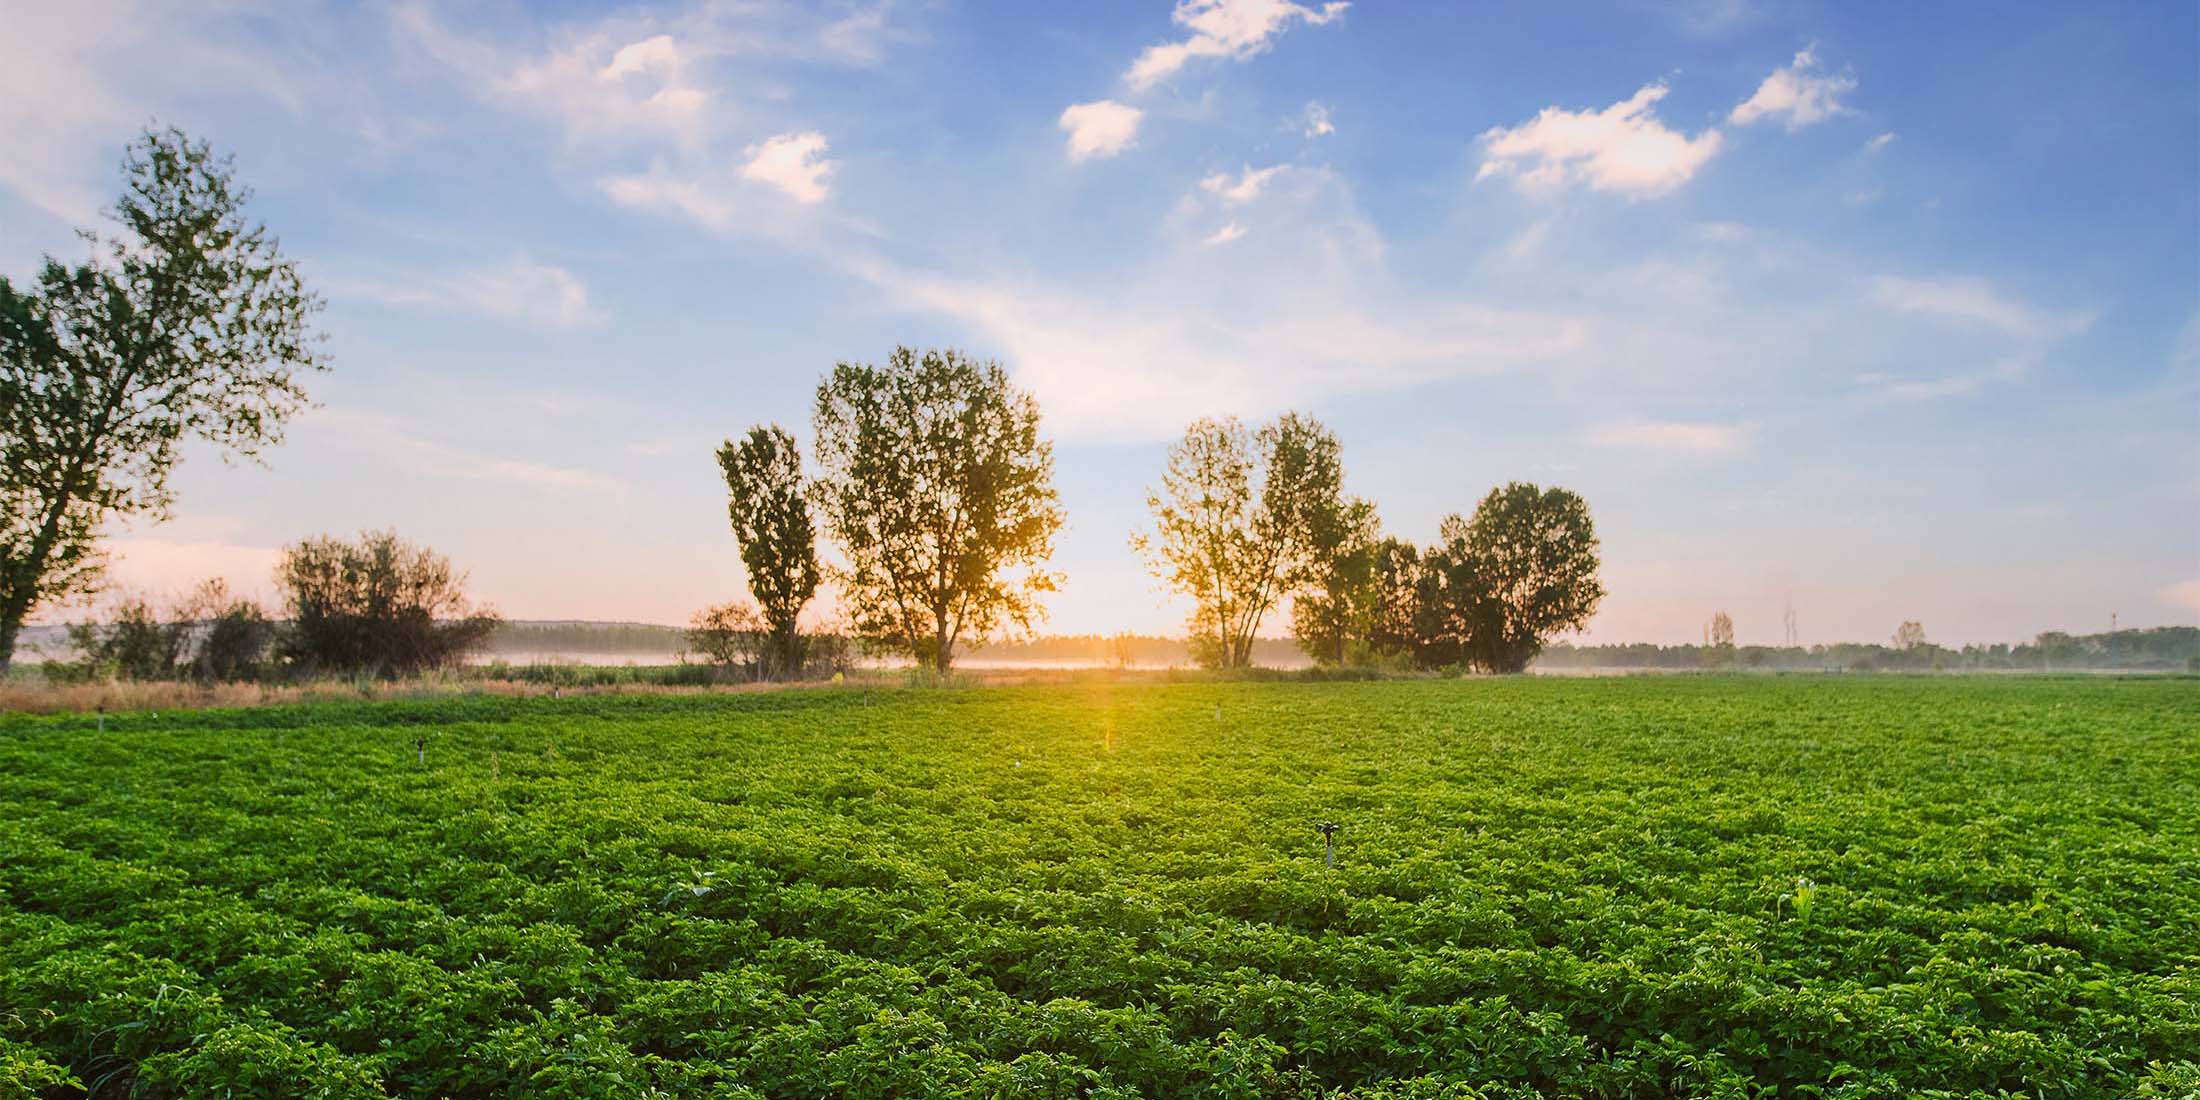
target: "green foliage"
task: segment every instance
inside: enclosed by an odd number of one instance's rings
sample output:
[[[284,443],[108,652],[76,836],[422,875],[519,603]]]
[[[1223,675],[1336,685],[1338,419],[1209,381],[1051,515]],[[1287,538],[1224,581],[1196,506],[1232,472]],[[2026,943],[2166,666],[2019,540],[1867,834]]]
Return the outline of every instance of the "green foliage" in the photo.
[[[255,680],[264,676],[278,628],[255,600],[230,597],[225,584],[217,579],[203,584],[190,605],[197,621],[198,634],[189,667],[192,677],[203,682],[229,682]]]
[[[717,454],[729,492],[729,514],[751,590],[762,611],[769,641],[762,655],[762,672],[769,677],[798,676],[805,662],[798,617],[820,584],[820,568],[814,545],[815,533],[804,491],[799,450],[793,436],[775,425],[755,428],[738,444],[728,441]]]
[[[1674,677],[797,691],[715,696],[459,697],[146,715],[0,716],[0,1084],[68,1096],[62,1072],[103,1096],[768,1096],[1509,1098],[1564,1096],[2099,1097],[2191,1095],[2200,1040],[2199,745],[2188,735],[2200,685],[2181,680]],[[1336,869],[1323,868],[1320,821],[1338,821]]]
[[[846,563],[832,572],[855,633],[867,642],[908,655],[927,668],[948,670],[959,645],[1009,626],[1026,631],[1045,614],[1039,598],[1057,587],[1060,578],[1044,568],[1064,517],[1052,481],[1052,445],[1039,436],[1039,406],[1030,394],[1013,386],[998,363],[974,361],[957,352],[896,348],[885,367],[841,363],[817,390],[814,421],[819,476],[812,486],[814,501]]]
[[[205,683],[255,680],[268,672],[268,658],[276,627],[254,600],[231,597],[223,580],[206,580],[164,618],[144,596],[133,596],[115,603],[106,622],[71,624],[68,629],[72,659],[46,661],[41,667],[49,680],[65,684],[112,680],[155,681],[191,678]]]
[[[95,587],[103,564],[95,538],[110,518],[167,514],[170,474],[186,439],[251,459],[281,438],[282,425],[307,402],[299,375],[324,368],[309,323],[320,305],[265,227],[246,219],[251,192],[237,183],[230,161],[172,129],[149,131],[131,145],[123,165],[124,188],[111,213],[120,231],[108,239],[84,231],[94,256],[73,268],[51,258],[23,288],[0,276],[0,493],[0,670],[7,668],[22,621],[33,609]]]
[[[1514,482],[1488,493],[1469,520],[1453,515],[1443,522],[1439,544],[1425,556],[1421,622],[1434,666],[1461,660],[1491,672],[1516,673],[1524,670],[1552,634],[1584,626],[1605,593],[1597,578],[1599,546],[1585,500],[1566,489]]]
[[[1156,576],[1190,598],[1194,608],[1187,627],[1193,658],[1209,668],[1247,668],[1262,619],[1293,590],[1304,590],[1315,603],[1306,619],[1311,654],[1339,653],[1355,613],[1349,592],[1365,572],[1364,549],[1375,533],[1372,508],[1343,496],[1340,447],[1334,435],[1311,417],[1291,412],[1251,433],[1236,418],[1198,419],[1170,450],[1160,489],[1147,494],[1154,529],[1133,535],[1132,546],[1146,556]]]
[[[744,679],[756,679],[762,675],[771,641],[769,629],[755,607],[744,602],[709,606],[695,613],[686,636],[687,649],[709,664],[732,672]]]
[[[332,536],[311,537],[285,549],[276,569],[290,623],[281,638],[282,657],[297,672],[308,675],[358,675],[398,678],[455,665],[484,645],[500,620],[493,612],[473,609],[464,594],[465,574],[453,570],[447,558],[402,539],[392,531],[368,531],[352,542]]]

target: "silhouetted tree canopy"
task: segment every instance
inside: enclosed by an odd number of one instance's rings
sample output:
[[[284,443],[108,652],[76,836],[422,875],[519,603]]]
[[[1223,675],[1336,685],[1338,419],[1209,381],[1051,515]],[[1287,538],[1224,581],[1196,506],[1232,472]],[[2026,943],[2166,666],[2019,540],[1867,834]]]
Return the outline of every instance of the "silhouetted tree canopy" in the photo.
[[[473,609],[464,592],[465,575],[454,571],[446,558],[388,532],[367,532],[354,541],[323,535],[286,548],[276,570],[290,624],[282,640],[282,657],[307,674],[371,675],[393,679],[455,664],[484,645],[500,620],[493,612]]]
[[[231,162],[172,129],[148,132],[130,146],[123,165],[125,186],[110,215],[121,229],[110,238],[83,231],[93,256],[72,268],[50,257],[25,287],[0,277],[0,497],[0,670],[6,670],[25,616],[43,605],[93,590],[102,570],[96,537],[107,519],[141,515],[164,516],[171,500],[168,482],[181,442],[193,438],[248,459],[280,439],[283,422],[307,402],[299,376],[324,368],[308,324],[320,305],[265,227],[245,218],[251,192],[236,182]]]

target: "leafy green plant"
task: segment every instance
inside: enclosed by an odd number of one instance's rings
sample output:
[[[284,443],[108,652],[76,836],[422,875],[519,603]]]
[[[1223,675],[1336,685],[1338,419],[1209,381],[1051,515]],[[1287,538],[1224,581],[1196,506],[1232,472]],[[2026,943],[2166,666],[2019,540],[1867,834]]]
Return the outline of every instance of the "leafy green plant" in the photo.
[[[2200,882],[2186,871],[2200,843],[2200,747],[2187,734],[2200,685],[2188,680],[1688,678],[1217,682],[615,695],[394,697],[191,713],[0,716],[0,1095],[105,1096],[1070,1097],[1506,1098],[1553,1096],[2187,1096],[2200,1075]],[[1340,822],[1335,869],[1325,868],[1320,822]]]

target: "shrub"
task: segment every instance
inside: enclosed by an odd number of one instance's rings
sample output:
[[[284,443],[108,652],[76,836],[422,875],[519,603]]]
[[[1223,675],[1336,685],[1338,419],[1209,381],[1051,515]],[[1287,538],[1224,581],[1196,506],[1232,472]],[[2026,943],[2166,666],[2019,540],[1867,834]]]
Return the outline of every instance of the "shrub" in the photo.
[[[291,624],[281,641],[280,655],[296,670],[309,674],[344,674],[396,678],[456,665],[485,644],[501,618],[491,611],[473,609],[464,593],[465,575],[453,570],[447,558],[404,540],[391,531],[369,532],[351,542],[328,535],[305,540],[285,550],[277,571]]]

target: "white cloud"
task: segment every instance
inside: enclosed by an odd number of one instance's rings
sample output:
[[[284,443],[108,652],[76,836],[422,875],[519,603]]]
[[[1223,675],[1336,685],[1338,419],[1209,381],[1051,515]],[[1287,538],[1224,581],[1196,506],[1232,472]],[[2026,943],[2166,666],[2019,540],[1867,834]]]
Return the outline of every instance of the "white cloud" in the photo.
[[[1882,151],[1897,140],[1897,133],[1889,131],[1877,135],[1869,140],[1864,147],[1864,153],[1869,154],[1876,154]]]
[[[1743,422],[1730,423],[1634,420],[1600,427],[1590,433],[1590,442],[1598,447],[1635,449],[1702,454],[1730,453],[1746,448],[1754,439],[1757,430],[1755,424]]]
[[[1039,398],[1057,437],[1119,441],[1165,439],[1202,414],[1262,415],[1341,394],[1365,393],[1549,364],[1580,353],[1590,327],[1577,315],[1535,308],[1506,308],[1460,293],[1418,291],[1390,274],[1380,235],[1333,172],[1297,168],[1272,180],[1249,215],[1231,219],[1220,233],[1183,234],[1179,245],[1120,277],[1098,282],[992,269],[965,274],[915,270],[876,256],[849,257],[848,271],[878,287],[889,306],[944,319],[956,337],[999,357]]]
[[[1335,127],[1331,119],[1331,109],[1317,100],[1307,103],[1303,113],[1304,125],[1303,136],[1309,139],[1330,135],[1335,132]]]
[[[1964,324],[1983,327],[2028,340],[2045,341],[2084,332],[2095,318],[2091,311],[2058,311],[2031,306],[2004,296],[1982,278],[1949,276],[1916,278],[1882,274],[1871,283],[1870,296],[1877,305],[1896,312],[1928,315]]]
[[[1211,173],[1200,181],[1201,189],[1218,198],[1226,205],[1242,205],[1256,199],[1269,181],[1285,169],[1281,164],[1260,169],[1245,168],[1235,180],[1226,172]]]
[[[1569,111],[1552,106],[1517,128],[1493,128],[1481,136],[1485,157],[1476,179],[1511,173],[1524,190],[1547,190],[1571,182],[1583,182],[1594,189],[1641,197],[1666,193],[1686,182],[1720,149],[1721,134],[1712,128],[1692,138],[1666,127],[1654,114],[1651,107],[1668,92],[1663,84],[1650,84],[1626,100],[1599,111]]]
[[[1057,126],[1069,134],[1067,145],[1068,156],[1073,161],[1115,156],[1134,144],[1143,111],[1112,100],[1100,100],[1070,106],[1061,113]]]
[[[1313,8],[1286,0],[1180,0],[1172,14],[1172,20],[1192,33],[1182,40],[1150,46],[1139,54],[1124,76],[1134,90],[1142,91],[1170,76],[1194,58],[1225,58],[1241,60],[1263,53],[1294,21],[1319,26],[1338,19],[1350,5],[1339,0]]]
[[[824,200],[828,194],[825,179],[834,169],[834,163],[823,158],[829,147],[824,135],[816,130],[775,136],[744,150],[748,159],[742,170],[744,178],[768,183],[803,204],[815,204]]]
[[[1763,81],[1750,98],[1735,107],[1729,114],[1729,121],[1737,125],[1744,125],[1763,119],[1782,119],[1789,132],[1848,111],[1839,98],[1856,88],[1856,80],[1846,73],[1827,75],[1818,73],[1818,61],[1812,49],[1805,49],[1795,55],[1790,65],[1774,72]]]
[[[599,80],[614,81],[631,75],[643,73],[676,73],[679,67],[679,53],[674,39],[670,35],[660,34],[622,47],[614,54],[609,62],[598,74]]]
[[[368,281],[338,281],[328,284],[330,292],[338,296],[353,295],[395,304],[464,309],[504,320],[564,328],[599,324],[605,316],[592,305],[587,286],[578,276],[559,266],[535,263],[523,257],[495,267],[476,269],[449,276],[418,279],[403,284]]]
[[[1211,245],[1225,244],[1240,239],[1245,235],[1246,231],[1238,222],[1232,221],[1214,232],[1203,238],[1204,243]]]

